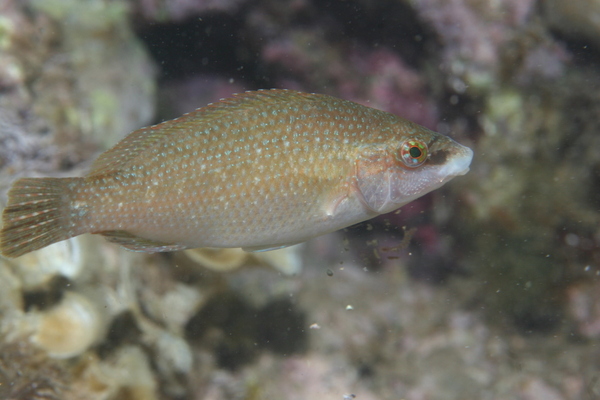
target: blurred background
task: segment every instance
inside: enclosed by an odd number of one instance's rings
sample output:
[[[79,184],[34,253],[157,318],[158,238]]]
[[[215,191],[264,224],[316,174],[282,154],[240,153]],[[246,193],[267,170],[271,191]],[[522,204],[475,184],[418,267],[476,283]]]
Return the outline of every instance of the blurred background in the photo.
[[[600,399],[600,1],[587,0],[0,0],[0,208],[6,204],[6,192],[12,180],[24,176],[81,176],[97,156],[134,129],[170,119],[235,93],[262,88],[283,88],[328,94],[391,112],[448,135],[475,150],[471,172],[395,212],[289,249],[250,255],[237,250],[200,250],[150,255],[129,252],[88,234],[13,260],[0,259],[0,399],[202,399],[209,400],[310,399],[334,400],[519,399],[525,400]]]

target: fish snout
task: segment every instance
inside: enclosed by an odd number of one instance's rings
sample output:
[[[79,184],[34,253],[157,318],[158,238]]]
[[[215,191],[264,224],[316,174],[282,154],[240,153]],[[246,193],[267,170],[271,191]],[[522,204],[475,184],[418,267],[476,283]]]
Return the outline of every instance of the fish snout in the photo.
[[[445,180],[446,180],[455,176],[465,175],[468,171],[473,157],[473,151],[468,147],[455,143],[456,147],[452,153],[453,153],[446,161],[445,165],[439,170],[439,175]]]

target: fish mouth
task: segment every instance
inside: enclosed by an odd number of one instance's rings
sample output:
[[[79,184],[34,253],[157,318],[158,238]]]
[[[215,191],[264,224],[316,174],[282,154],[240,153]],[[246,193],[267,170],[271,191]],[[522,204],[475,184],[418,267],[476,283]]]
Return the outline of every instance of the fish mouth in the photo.
[[[455,176],[465,175],[470,170],[470,166],[473,156],[473,151],[469,148],[465,146],[459,145],[460,146],[452,157],[451,159],[447,160],[446,164],[439,170],[439,175],[444,177],[444,180],[449,179]]]

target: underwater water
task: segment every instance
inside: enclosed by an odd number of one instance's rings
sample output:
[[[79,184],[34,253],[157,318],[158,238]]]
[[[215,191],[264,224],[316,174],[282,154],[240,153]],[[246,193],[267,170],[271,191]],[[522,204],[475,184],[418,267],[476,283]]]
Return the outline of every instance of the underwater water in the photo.
[[[151,254],[128,251],[95,235],[82,235],[15,258],[0,258],[0,399],[361,399],[552,399],[600,399],[600,4],[593,0],[377,0],[320,1],[94,0],[0,0],[0,207],[6,207],[8,187],[19,177],[83,177],[97,157],[135,129],[168,120],[238,92],[274,88],[325,94],[389,112],[451,137],[475,152],[468,173],[394,211],[293,247],[249,254],[238,249],[199,249]]]

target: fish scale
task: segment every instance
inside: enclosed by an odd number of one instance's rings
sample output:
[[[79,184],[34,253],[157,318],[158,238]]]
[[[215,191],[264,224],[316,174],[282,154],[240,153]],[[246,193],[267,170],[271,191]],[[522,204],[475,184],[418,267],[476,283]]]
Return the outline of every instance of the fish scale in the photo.
[[[0,236],[0,250],[3,255],[13,257],[83,233],[96,233],[131,250],[154,252],[199,247],[242,247],[251,251],[272,249],[297,243],[395,209],[443,184],[454,176],[467,173],[473,152],[449,138],[391,114],[330,96],[275,89],[244,93],[204,107],[178,118],[133,132],[95,161],[88,176],[80,178],[24,178],[17,181],[9,192],[9,203],[3,214],[3,226]],[[32,195],[45,201],[34,203]]]

